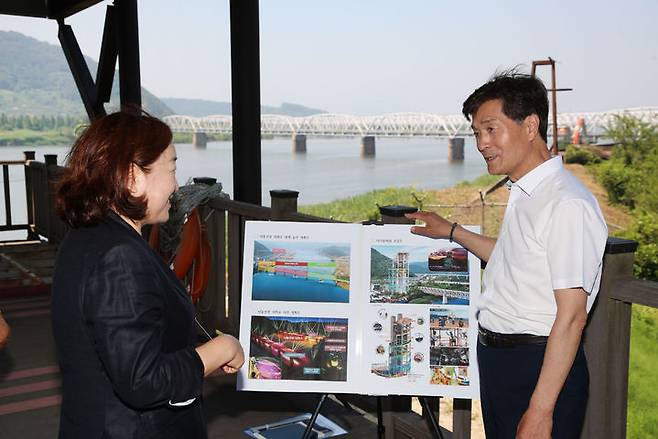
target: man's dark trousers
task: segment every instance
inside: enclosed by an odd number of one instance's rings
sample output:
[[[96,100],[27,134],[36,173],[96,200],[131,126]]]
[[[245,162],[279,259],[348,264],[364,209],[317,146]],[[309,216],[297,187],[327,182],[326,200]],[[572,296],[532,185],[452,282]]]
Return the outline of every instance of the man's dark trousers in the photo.
[[[519,421],[527,408],[538,379],[544,357],[545,345],[529,345],[503,348],[487,346],[478,343],[478,357],[480,380],[480,389],[485,431],[487,439],[514,439]],[[578,350],[574,363],[560,394],[554,412],[552,438],[557,439],[578,439],[582,428],[587,401],[589,377],[584,352],[581,344]]]

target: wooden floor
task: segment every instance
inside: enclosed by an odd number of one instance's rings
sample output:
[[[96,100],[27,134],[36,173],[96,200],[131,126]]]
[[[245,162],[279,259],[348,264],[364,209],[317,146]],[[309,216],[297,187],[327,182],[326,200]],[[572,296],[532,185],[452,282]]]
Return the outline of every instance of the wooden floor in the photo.
[[[56,246],[45,243],[32,241],[19,241],[17,242],[0,242],[0,299],[7,298],[18,298],[35,295],[43,295],[48,293],[53,274],[56,251]]]
[[[61,382],[51,330],[49,287],[53,271],[55,248],[41,243],[41,247],[34,245],[0,247],[0,297],[0,308],[12,329],[12,336],[8,345],[0,354],[0,437],[35,439],[57,437],[61,396]],[[203,389],[204,403],[210,438],[241,438],[246,436],[243,432],[246,428],[273,422],[313,410],[318,396],[306,394],[249,392],[236,392],[235,387],[235,376],[208,379]],[[344,438],[376,438],[376,426],[371,415],[349,410],[333,400],[326,400],[322,413],[349,432]]]

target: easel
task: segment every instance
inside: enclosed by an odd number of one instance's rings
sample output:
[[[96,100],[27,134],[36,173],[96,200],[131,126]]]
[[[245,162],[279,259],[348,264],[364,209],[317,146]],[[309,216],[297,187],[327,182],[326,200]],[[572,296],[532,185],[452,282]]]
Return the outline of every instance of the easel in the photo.
[[[437,420],[432,411],[431,405],[427,396],[418,396],[423,411],[423,415],[428,425],[431,434],[434,439],[444,439],[443,435]],[[325,393],[320,395],[320,398],[310,419],[303,434],[302,439],[310,439],[312,430],[323,405],[329,394]],[[377,406],[377,439],[385,439],[385,429],[383,419],[382,396],[376,396]],[[348,402],[338,398],[343,405],[350,410],[352,410]]]

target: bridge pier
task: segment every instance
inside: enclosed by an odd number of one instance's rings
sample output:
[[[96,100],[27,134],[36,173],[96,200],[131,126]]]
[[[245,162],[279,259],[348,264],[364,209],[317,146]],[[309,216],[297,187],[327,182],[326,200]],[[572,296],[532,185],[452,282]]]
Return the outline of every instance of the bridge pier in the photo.
[[[361,138],[361,157],[375,157],[376,153],[375,142],[375,136],[365,136]]]
[[[306,153],[307,149],[307,136],[303,134],[293,134],[292,139],[292,150],[294,154],[302,154]]]
[[[206,148],[207,146],[207,142],[208,138],[206,133],[202,132],[195,132],[194,134],[193,132],[192,142],[195,148]]]
[[[464,137],[452,137],[448,139],[448,161],[451,163],[464,161]]]

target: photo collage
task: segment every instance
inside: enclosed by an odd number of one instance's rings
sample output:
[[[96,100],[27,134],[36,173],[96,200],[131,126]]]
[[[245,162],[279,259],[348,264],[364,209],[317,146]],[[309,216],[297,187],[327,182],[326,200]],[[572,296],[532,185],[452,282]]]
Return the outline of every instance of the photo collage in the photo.
[[[411,234],[407,225],[365,226],[356,224],[297,223],[248,221],[245,228],[245,254],[243,264],[240,340],[245,350],[246,361],[238,376],[238,390],[415,395],[445,396],[467,398],[477,394],[478,385],[474,343],[477,327],[474,323],[474,291],[479,291],[479,261],[463,248],[444,240],[435,240]]]
[[[369,300],[371,320],[369,324],[364,353],[370,361],[372,376],[401,384],[422,382],[430,386],[447,386],[455,388],[467,388],[472,385],[472,375],[475,352],[471,352],[477,337],[476,325],[471,325],[471,320],[474,316],[471,293],[474,279],[479,289],[479,276],[472,276],[479,271],[468,252],[457,244],[440,239],[429,243],[421,238],[418,242],[377,232],[367,239],[370,258]]]

